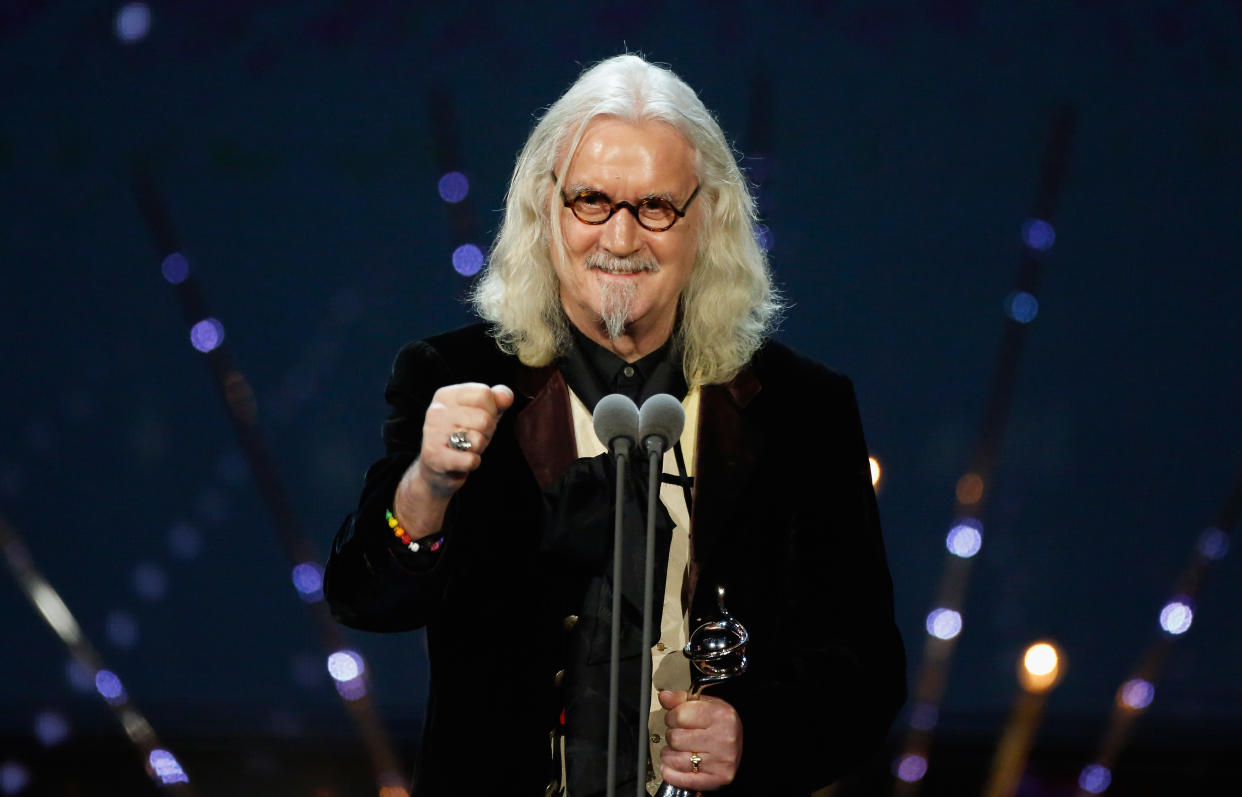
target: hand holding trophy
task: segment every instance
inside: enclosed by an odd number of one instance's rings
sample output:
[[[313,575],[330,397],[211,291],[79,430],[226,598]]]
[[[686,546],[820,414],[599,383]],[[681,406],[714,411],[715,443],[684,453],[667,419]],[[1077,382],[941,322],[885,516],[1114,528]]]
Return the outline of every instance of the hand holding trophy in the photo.
[[[687,700],[697,700],[707,687],[743,674],[748,666],[747,649],[749,634],[743,625],[727,611],[724,600],[725,591],[723,587],[717,587],[717,598],[720,617],[702,624],[693,631],[683,651],[692,666],[692,686]],[[693,792],[666,783],[661,783],[655,797],[693,797]]]

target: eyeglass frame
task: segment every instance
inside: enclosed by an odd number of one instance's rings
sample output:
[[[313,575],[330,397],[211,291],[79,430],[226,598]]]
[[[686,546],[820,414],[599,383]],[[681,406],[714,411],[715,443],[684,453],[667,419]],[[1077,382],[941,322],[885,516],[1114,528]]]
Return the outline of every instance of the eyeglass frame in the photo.
[[[563,188],[559,189],[564,206],[570,209],[573,216],[580,222],[588,225],[597,226],[605,224],[622,208],[628,210],[635,218],[640,227],[651,232],[665,232],[672,228],[678,220],[684,217],[690,205],[698,195],[702,186],[700,182],[680,210],[670,201],[663,197],[648,197],[643,199],[636,205],[624,200],[615,203],[608,195],[601,191],[589,191],[595,193],[608,200],[610,211],[607,217],[598,221],[590,221],[582,219],[575,211],[573,207],[574,200],[581,197],[585,192],[580,193],[572,199],[567,196]],[[653,228],[646,225],[639,214],[639,209],[644,203],[653,198],[666,201],[675,216],[668,226],[660,228]],[[551,176],[555,183],[558,179],[556,173],[551,171]]]

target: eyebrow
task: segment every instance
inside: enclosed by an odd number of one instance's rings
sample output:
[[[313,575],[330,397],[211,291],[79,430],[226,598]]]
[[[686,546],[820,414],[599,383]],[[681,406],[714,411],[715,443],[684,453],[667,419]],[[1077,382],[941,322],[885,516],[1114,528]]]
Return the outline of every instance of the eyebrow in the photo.
[[[565,186],[565,190],[568,195],[575,195],[583,193],[597,193],[608,198],[611,202],[612,196],[596,187],[584,184],[575,183]],[[638,198],[638,202],[653,199],[664,199],[672,204],[676,204],[674,196],[671,192],[652,192]]]

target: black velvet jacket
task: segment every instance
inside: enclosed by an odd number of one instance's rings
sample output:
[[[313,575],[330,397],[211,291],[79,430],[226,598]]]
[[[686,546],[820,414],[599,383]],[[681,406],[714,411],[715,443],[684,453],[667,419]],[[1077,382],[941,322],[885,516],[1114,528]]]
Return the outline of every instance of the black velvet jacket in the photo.
[[[549,781],[549,736],[563,707],[559,673],[575,632],[563,621],[579,607],[581,586],[540,550],[544,491],[576,462],[568,389],[556,368],[530,369],[497,348],[484,326],[478,325],[405,346],[395,361],[385,396],[393,409],[382,430],[388,454],[369,469],[358,508],[338,531],[325,574],[325,596],[339,621],[367,631],[402,631],[426,626],[431,669],[429,709],[414,781],[415,796],[484,793],[540,796]],[[732,382],[702,388],[688,585],[692,619],[714,616],[715,586],[727,588],[729,609],[751,632],[747,674],[711,690],[738,710],[745,735],[737,779],[720,795],[806,794],[840,777],[877,749],[905,696],[905,651],[893,620],[892,593],[858,411],[849,380],[771,341]],[[401,476],[419,452],[423,415],[437,387],[468,381],[511,386],[517,401],[503,416],[482,463],[450,503],[445,546],[430,570],[412,570],[393,544],[384,517]]]

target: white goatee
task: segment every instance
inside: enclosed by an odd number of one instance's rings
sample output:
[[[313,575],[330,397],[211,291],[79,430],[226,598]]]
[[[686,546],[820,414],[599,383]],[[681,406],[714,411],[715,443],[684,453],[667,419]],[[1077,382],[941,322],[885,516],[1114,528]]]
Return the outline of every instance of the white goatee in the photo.
[[[616,340],[624,334],[638,290],[637,285],[629,281],[600,280],[599,285],[600,301],[602,320],[606,333],[610,339]],[[656,261],[634,256],[622,259],[606,253],[598,252],[587,257],[584,265],[589,269],[597,269],[608,273],[625,274],[647,271],[654,274],[661,269]]]

